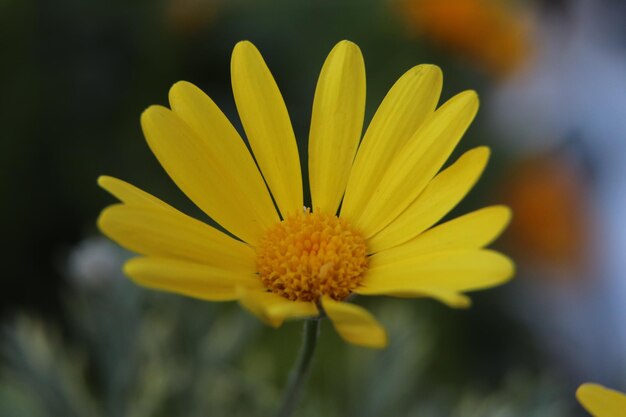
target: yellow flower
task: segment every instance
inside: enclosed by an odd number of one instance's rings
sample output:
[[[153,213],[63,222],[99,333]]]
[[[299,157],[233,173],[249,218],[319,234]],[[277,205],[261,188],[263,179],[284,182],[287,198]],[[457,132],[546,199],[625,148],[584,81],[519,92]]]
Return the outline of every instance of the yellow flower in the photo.
[[[345,301],[353,294],[410,297],[432,297],[454,307],[468,307],[470,299],[461,292],[495,286],[511,278],[514,264],[505,256],[483,248],[496,238],[509,222],[510,212],[505,206],[487,207],[432,228],[470,190],[486,165],[490,150],[482,146],[471,150],[438,174],[477,112],[478,100],[474,91],[463,92],[436,109],[442,85],[442,74],[437,66],[419,65],[406,72],[393,86],[378,109],[360,144],[365,104],[365,70],[362,56],[357,45],[343,40],[331,51],[322,69],[315,93],[308,149],[312,210],[305,208],[298,150],[287,109],[277,86],[259,51],[248,41],[236,44],[231,64],[234,99],[254,158],[230,122],[209,97],[191,83],[177,82],[169,92],[170,109],[153,105],[142,114],[141,124],[149,146],[171,178],[192,201],[234,237],[189,216],[125,182],[104,175],[98,183],[123,203],[106,208],[97,221],[101,231],[119,244],[144,256],[128,261],[123,271],[140,285],[213,301],[238,300],[241,305],[275,328],[287,319],[310,318],[325,314],[345,341],[364,346],[383,347],[387,343],[385,330],[367,310]]]
[[[626,395],[620,392],[610,389],[598,384],[586,383],[579,387],[576,393],[577,399],[590,414],[595,417],[626,417]]]

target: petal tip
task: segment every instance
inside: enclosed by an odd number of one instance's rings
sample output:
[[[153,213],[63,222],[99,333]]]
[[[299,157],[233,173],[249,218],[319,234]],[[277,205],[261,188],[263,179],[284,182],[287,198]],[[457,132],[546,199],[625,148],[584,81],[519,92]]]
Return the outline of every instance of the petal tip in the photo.
[[[466,90],[460,93],[462,95],[466,95],[471,98],[474,99],[478,100],[478,92],[477,94],[476,90],[470,89],[468,90]]]
[[[466,90],[457,94],[444,103],[436,112],[443,112],[445,108],[451,111],[466,114],[470,124],[477,114],[480,104],[478,95],[475,90]]]
[[[417,67],[422,67],[423,71],[431,72],[434,76],[435,75],[443,76],[443,73],[441,69],[438,65],[434,64],[430,64],[426,63],[427,64],[422,64]]]
[[[419,64],[407,71],[407,75],[415,77],[430,77],[434,81],[439,84],[443,84],[443,73],[440,67],[434,64]]]
[[[361,52],[359,46],[355,43],[349,40],[344,39],[340,41],[335,45],[333,49],[344,49],[353,51],[357,51]]]
[[[184,102],[191,102],[200,96],[207,96],[201,89],[191,82],[181,80],[172,85],[169,91],[168,96],[169,101],[172,111],[179,114],[182,112],[181,108],[184,109],[191,106],[185,106]]]
[[[510,223],[513,217],[513,213],[512,209],[508,206],[504,205],[498,205],[499,208],[502,212],[502,216],[503,216],[505,220],[504,219],[503,232]]]
[[[364,66],[363,57],[360,49],[358,45],[348,40],[342,40],[336,44],[330,52],[329,56],[341,56],[345,58],[343,59],[355,60],[360,63],[360,66]]]
[[[245,39],[236,43],[235,48],[252,47],[254,47],[254,44],[250,41]]]
[[[194,87],[196,86],[192,83],[188,81],[184,80],[180,80],[176,82],[175,82],[170,89],[188,87]]]
[[[141,266],[142,260],[143,259],[145,259],[141,257],[135,257],[125,262],[122,268],[123,273],[130,278],[134,280],[135,280],[135,276],[139,267]]]
[[[482,173],[486,167],[488,163],[491,156],[491,149],[487,146],[479,146],[471,149],[464,153],[459,159],[463,158],[467,158],[468,160],[472,160],[475,164],[483,166],[479,173]]]
[[[100,175],[97,179],[97,185],[104,190],[119,200],[122,200],[116,192],[116,185],[123,184],[125,183],[123,181],[111,176],[105,175]]]
[[[147,108],[141,113],[140,120],[142,127],[147,123],[148,123],[161,115],[165,112],[169,110],[162,106],[158,105],[152,105]]]
[[[238,42],[237,43],[233,49],[233,54],[232,52],[233,59],[238,56],[242,54],[257,53],[258,55],[258,50],[255,45],[251,42],[247,40],[243,40]]]
[[[477,107],[479,106],[480,102],[478,93],[474,90],[467,90],[460,93],[459,96],[461,96],[465,99],[469,101],[471,104],[476,106]]]
[[[496,236],[496,237],[500,235],[506,229],[510,222],[512,218],[512,212],[511,208],[502,204],[499,204],[486,207],[483,209],[477,211],[485,210],[490,212],[490,218],[499,225],[499,231]]]
[[[98,229],[102,234],[106,235],[106,230],[105,232],[106,226],[106,220],[107,216],[108,208],[104,208],[106,209],[102,210],[98,217],[96,221],[96,225]]]
[[[118,241],[112,237],[110,233],[111,229],[115,227],[116,214],[119,213],[119,209],[123,207],[129,207],[122,203],[117,203],[106,207],[101,211],[96,221],[96,225],[100,232],[112,240]]]
[[[199,88],[192,83],[184,80],[181,80],[176,82],[170,87],[169,94],[170,102],[172,101],[172,97],[189,90],[198,90]]]
[[[474,152],[482,158],[483,158],[487,160],[489,159],[491,155],[491,151],[490,147],[486,146],[479,146],[475,148]]]
[[[383,349],[387,347],[389,343],[387,332],[383,329],[380,335],[379,335],[378,339],[376,339],[371,347],[375,349]]]
[[[107,184],[109,184],[114,178],[110,176],[106,175],[101,175],[97,177],[97,185],[106,190],[107,188]]]
[[[468,309],[472,307],[472,302],[471,298],[465,295],[459,295],[459,296],[454,302],[450,304],[450,307],[460,309]]]
[[[431,78],[431,82],[437,85],[439,90],[443,87],[443,77],[444,77],[442,69],[438,66],[434,64],[421,64],[424,68],[423,70],[427,76]]]
[[[500,254],[505,260],[508,264],[509,270],[508,270],[506,275],[504,276],[502,280],[502,284],[503,284],[511,280],[512,280],[515,275],[516,271],[516,267],[515,263],[512,259],[505,255]]]
[[[385,337],[385,338],[379,341],[374,342],[370,344],[366,344],[360,345],[363,347],[372,349],[381,350],[387,348],[388,344],[388,340],[386,336]]]
[[[140,124],[145,138],[149,145],[159,133],[163,125],[163,122],[169,120],[172,114],[172,110],[160,105],[152,105],[143,111],[140,117]]]
[[[590,389],[594,389],[597,384],[591,383],[582,383],[577,389],[575,394],[577,399],[581,402],[581,398],[585,396],[585,395]]]

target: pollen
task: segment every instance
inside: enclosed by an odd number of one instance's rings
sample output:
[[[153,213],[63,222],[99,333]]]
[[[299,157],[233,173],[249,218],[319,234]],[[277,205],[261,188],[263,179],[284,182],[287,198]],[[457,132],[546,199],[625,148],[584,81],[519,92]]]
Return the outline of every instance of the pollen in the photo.
[[[367,245],[361,233],[350,225],[346,220],[330,214],[311,212],[308,209],[300,213],[290,216],[266,231],[257,248],[257,266],[259,276],[263,283],[270,291],[293,301],[316,301],[324,294],[336,300],[342,300],[349,296],[352,290],[359,285],[368,266]]]

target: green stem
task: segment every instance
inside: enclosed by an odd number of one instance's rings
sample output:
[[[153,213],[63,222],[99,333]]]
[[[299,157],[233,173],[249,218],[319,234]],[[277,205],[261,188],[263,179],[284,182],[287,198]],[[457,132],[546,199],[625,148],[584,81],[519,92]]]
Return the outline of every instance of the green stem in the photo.
[[[309,372],[311,362],[315,349],[319,333],[319,318],[311,319],[305,321],[303,331],[303,339],[298,358],[289,376],[288,382],[284,392],[280,407],[276,415],[278,417],[288,417],[292,415],[296,407]]]

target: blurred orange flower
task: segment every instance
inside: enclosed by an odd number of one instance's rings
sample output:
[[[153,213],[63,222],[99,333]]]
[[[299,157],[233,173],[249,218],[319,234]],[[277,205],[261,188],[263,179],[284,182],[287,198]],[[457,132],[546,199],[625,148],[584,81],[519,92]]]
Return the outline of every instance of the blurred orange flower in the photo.
[[[508,180],[503,184],[504,198],[516,214],[506,235],[520,260],[546,266],[566,267],[577,266],[584,261],[585,247],[589,228],[588,221],[589,217],[586,186],[582,177],[572,165],[555,157],[547,156],[538,156],[523,161],[513,168]]]
[[[411,31],[416,36],[422,36],[443,48],[470,61],[475,65],[496,75],[506,75],[520,66],[528,55],[530,47],[530,32],[527,22],[526,13],[522,13],[514,8],[510,1],[494,0],[399,0],[399,10],[406,20]]]

